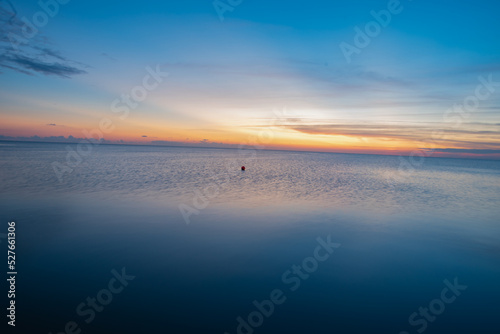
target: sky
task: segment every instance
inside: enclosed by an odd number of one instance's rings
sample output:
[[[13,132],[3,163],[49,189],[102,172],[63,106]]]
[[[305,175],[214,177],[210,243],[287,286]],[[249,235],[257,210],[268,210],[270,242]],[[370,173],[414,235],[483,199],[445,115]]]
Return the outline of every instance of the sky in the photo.
[[[0,140],[76,141],[89,138],[107,142],[219,147],[257,146],[261,148],[353,153],[390,154],[395,155],[422,152],[430,156],[500,158],[500,2],[491,0],[464,2],[443,0],[325,1],[228,0],[136,1],[53,0],[27,1],[0,0]]]

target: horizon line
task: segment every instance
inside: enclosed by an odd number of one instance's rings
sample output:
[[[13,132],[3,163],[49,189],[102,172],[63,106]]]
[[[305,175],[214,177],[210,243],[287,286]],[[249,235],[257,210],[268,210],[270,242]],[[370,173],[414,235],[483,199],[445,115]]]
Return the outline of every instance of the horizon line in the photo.
[[[127,143],[105,142],[100,142],[94,145],[136,146],[158,147],[179,148],[189,148],[212,149],[250,150],[258,150],[269,151],[286,152],[309,153],[339,154],[358,155],[386,156],[389,157],[410,157],[410,154],[392,154],[370,153],[335,152],[327,151],[320,151],[284,149],[257,148],[225,147],[190,146],[174,145],[167,145],[147,143]],[[445,157],[441,156],[426,156],[423,158],[448,159],[460,159],[477,160],[500,161],[500,158],[492,158],[484,155],[482,156],[449,156]],[[70,144],[72,145],[79,144],[79,142],[43,141],[29,140],[13,140],[0,138],[0,142],[27,143],[54,144]]]

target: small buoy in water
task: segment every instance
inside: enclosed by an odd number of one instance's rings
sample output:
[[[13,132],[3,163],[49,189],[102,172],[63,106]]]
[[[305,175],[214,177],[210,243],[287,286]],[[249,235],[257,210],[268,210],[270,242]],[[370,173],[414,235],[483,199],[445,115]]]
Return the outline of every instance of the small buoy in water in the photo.
[[[246,167],[245,169],[245,166],[242,166],[241,169],[243,171],[245,171]]]

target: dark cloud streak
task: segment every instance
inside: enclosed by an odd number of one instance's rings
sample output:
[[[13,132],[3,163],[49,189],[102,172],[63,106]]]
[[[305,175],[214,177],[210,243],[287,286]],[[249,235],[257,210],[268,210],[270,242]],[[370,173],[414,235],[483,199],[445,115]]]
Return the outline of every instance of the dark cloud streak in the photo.
[[[41,61],[37,59],[19,55],[15,55],[9,58],[7,56],[7,61],[14,64],[18,65],[23,69],[28,69],[42,74],[49,75],[54,75],[62,77],[68,78],[73,75],[82,74],[86,73],[86,71],[79,69],[75,67],[55,62],[56,63],[49,63]]]
[[[46,75],[53,75],[65,78],[69,78],[75,75],[88,73],[83,68],[85,65],[70,60],[61,55],[61,53],[49,47],[47,38],[39,33],[30,38],[26,38],[23,33],[24,23],[18,18],[16,8],[8,1],[0,2],[0,23],[3,27],[0,31],[0,68],[12,70],[27,75],[41,74]]]

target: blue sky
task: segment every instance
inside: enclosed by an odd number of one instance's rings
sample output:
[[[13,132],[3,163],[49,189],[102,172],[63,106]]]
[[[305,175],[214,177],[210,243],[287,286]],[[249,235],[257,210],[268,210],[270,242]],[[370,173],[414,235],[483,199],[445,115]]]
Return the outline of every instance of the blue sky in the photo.
[[[467,116],[451,126],[443,117],[447,110],[473,94],[480,83],[479,76],[500,82],[500,26],[498,2],[485,0],[472,2],[405,0],[396,5],[403,11],[391,15],[390,23],[371,38],[370,43],[347,61],[340,47],[342,42],[354,45],[355,27],[362,29],[374,19],[371,13],[387,10],[390,1],[317,1],[313,3],[247,0],[227,11],[221,21],[212,1],[72,1],[59,5],[59,10],[37,34],[17,50],[10,49],[8,33],[21,33],[23,16],[30,19],[42,10],[37,1],[0,1],[4,26],[1,45],[4,54],[0,59],[1,136],[8,137],[50,136],[81,137],[82,129],[95,127],[103,117],[114,116],[110,111],[111,102],[142,82],[147,68],[159,66],[170,74],[125,120],[116,120],[116,129],[106,139],[133,141],[155,140],[236,144],[265,126],[275,132],[275,145],[336,151],[391,150],[401,151],[418,148],[433,130],[446,129],[449,135],[435,140],[440,149],[494,151],[500,148],[499,126],[500,85]],[[276,109],[287,121],[276,126]]]

